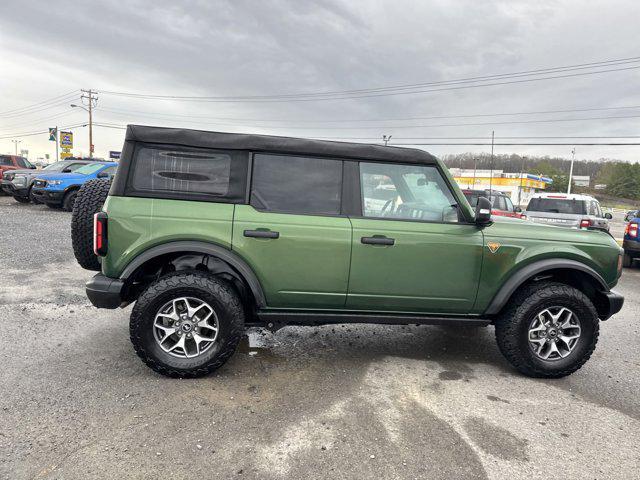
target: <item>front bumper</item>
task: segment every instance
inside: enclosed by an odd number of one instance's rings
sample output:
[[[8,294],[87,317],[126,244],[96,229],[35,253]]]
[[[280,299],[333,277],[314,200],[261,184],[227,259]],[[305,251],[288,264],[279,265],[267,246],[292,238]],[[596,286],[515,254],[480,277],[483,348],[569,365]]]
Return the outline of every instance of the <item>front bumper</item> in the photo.
[[[28,196],[28,188],[24,187],[17,188],[12,182],[2,180],[1,187],[2,191],[11,196],[15,196],[26,197]]]
[[[32,192],[33,196],[39,201],[45,203],[61,203],[63,199],[64,195],[64,191],[56,191],[48,190],[40,188],[40,189],[33,187]]]
[[[605,301],[599,310],[599,318],[602,320],[606,320],[612,316],[620,311],[624,303],[624,297],[614,291],[607,292],[603,292]]]
[[[125,283],[121,280],[108,277],[99,273],[86,283],[86,292],[87,296],[93,305],[98,308],[114,309],[123,304],[122,291]]]

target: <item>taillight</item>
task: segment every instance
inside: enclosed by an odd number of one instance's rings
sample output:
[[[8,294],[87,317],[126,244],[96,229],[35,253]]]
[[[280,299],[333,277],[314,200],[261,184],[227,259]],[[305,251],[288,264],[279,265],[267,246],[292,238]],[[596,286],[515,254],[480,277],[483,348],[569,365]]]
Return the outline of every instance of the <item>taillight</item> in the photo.
[[[638,224],[636,223],[628,223],[625,230],[625,235],[627,235],[631,237],[636,238],[638,237]]]
[[[580,223],[580,228],[587,228],[591,226],[592,226],[593,222],[589,219],[582,219]]]
[[[94,215],[94,253],[98,256],[104,256],[107,254],[108,244],[107,235],[108,217],[105,212],[99,212]]]

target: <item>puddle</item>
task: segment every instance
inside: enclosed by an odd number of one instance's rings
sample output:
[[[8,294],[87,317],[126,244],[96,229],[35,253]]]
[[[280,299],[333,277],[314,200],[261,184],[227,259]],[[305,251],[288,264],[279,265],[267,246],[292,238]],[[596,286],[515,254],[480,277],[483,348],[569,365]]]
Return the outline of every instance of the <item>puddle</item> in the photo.
[[[269,341],[272,335],[270,333],[260,329],[249,329],[241,340],[238,347],[237,352],[243,354],[266,361],[281,361],[283,358],[275,354],[272,350],[273,343]]]

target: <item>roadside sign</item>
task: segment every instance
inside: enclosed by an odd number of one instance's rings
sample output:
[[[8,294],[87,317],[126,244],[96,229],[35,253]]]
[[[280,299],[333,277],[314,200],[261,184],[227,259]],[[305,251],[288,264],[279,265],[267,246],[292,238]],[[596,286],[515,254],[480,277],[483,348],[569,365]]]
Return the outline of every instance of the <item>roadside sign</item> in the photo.
[[[72,149],[73,147],[73,133],[71,132],[62,132],[61,130],[60,135],[60,146],[63,148]]]
[[[121,153],[120,151],[109,151],[109,159],[118,160],[120,159]]]
[[[55,142],[57,139],[57,127],[52,127],[54,128],[49,128],[49,140]]]
[[[63,161],[65,159],[73,156],[70,150],[66,150],[66,149],[60,153],[60,157]]]

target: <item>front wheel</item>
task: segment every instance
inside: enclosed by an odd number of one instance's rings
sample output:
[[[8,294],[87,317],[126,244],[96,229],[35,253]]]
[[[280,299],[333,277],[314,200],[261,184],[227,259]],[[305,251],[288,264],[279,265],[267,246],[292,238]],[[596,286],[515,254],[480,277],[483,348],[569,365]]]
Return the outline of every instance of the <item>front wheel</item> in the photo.
[[[599,320],[593,303],[580,291],[567,285],[558,283],[543,282],[525,287],[513,297],[505,310],[496,320],[495,329],[498,346],[505,357],[518,371],[530,377],[549,378],[558,378],[566,376],[581,368],[594,351],[599,333]]]
[[[148,286],[138,299],[130,317],[130,337],[136,353],[153,370],[167,376],[181,378],[194,378],[208,374],[222,366],[235,351],[244,331],[244,311],[238,295],[229,284],[207,273],[191,271],[173,273],[162,277]]]
[[[27,197],[14,196],[13,199],[20,203],[29,203],[30,201],[31,200]]]
[[[69,192],[65,195],[63,202],[63,209],[68,212],[74,211],[73,210],[73,209],[78,193],[77,189]]]

